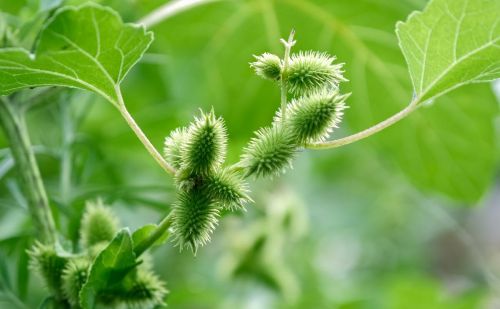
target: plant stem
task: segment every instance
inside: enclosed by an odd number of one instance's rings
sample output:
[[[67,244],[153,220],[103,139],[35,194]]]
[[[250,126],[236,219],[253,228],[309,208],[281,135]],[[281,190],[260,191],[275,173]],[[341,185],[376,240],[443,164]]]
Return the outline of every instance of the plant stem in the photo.
[[[175,0],[165,4],[152,12],[138,21],[138,23],[142,24],[147,27],[153,26],[179,13],[187,10],[193,7],[214,2],[220,0]]]
[[[167,232],[168,228],[171,226],[172,222],[173,215],[171,211],[167,216],[163,218],[161,222],[157,225],[157,227],[154,232],[150,234],[147,238],[142,241],[136,246],[135,245],[134,251],[136,255],[136,257],[138,257],[150,247]]]
[[[342,138],[321,143],[308,144],[305,148],[314,149],[329,149],[344,146],[363,139],[368,137],[392,125],[405,118],[419,107],[418,100],[414,100],[405,108],[396,114],[385,120],[367,129],[352,135]]]
[[[49,244],[54,244],[57,240],[57,232],[49,204],[48,198],[32,148],[24,118],[24,114],[14,108],[6,98],[0,98],[0,120],[6,136],[10,144],[11,150],[23,183],[25,188],[25,192],[28,198],[29,204],[29,209],[35,225],[42,241]]]
[[[293,40],[295,32],[295,30],[292,30],[289,36],[288,41],[281,39],[281,41],[285,47],[285,51],[283,61],[283,65],[280,79],[281,83],[281,114],[282,122],[286,121],[286,116],[287,94],[287,85],[286,80],[287,76],[286,76],[288,68],[291,48],[297,43]]]
[[[135,121],[128,111],[125,105],[119,86],[116,86],[115,89],[118,99],[118,108],[120,112],[125,119],[127,123],[151,155],[164,170],[171,175],[175,175],[176,172],[174,168],[167,163],[162,156],[153,145]]]

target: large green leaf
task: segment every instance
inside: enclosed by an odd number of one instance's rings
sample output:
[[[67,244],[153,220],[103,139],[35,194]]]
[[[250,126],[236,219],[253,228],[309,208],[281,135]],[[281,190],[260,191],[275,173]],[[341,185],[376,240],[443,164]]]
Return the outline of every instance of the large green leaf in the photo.
[[[206,109],[212,106],[227,119],[228,129],[231,134],[231,145],[237,145],[230,154],[238,154],[239,147],[249,139],[252,130],[269,123],[279,103],[279,91],[275,84],[256,78],[246,64],[253,59],[251,55],[271,51],[282,55],[283,51],[277,38],[286,36],[291,28],[296,28],[297,44],[292,51],[312,49],[329,52],[338,56],[339,62],[345,62],[346,77],[351,81],[341,85],[343,91],[352,92],[341,128],[334,133],[334,137],[341,137],[369,127],[403,109],[412,99],[412,87],[404,57],[401,53],[393,26],[413,11],[424,7],[426,1],[346,0],[276,0],[247,3],[221,3],[188,12],[159,26],[157,45],[167,46],[172,60],[161,72],[167,75],[164,79],[172,97],[172,106],[178,100],[184,108],[194,109],[202,103]],[[496,164],[493,121],[498,113],[498,104],[486,85],[478,88],[474,86],[438,99],[436,104],[422,108],[396,125],[368,139],[344,148],[353,160],[345,163],[355,169],[357,157],[362,153],[373,151],[373,159],[383,161],[390,172],[388,176],[398,181],[402,171],[415,186],[429,193],[439,193],[459,202],[474,203],[488,188]],[[333,172],[330,176],[332,183],[338,175]],[[185,31],[184,37],[175,34],[180,31]],[[339,150],[329,150],[332,156]],[[221,20],[214,25],[211,20]],[[201,30],[199,24],[207,25]]]
[[[59,10],[47,23],[41,32],[35,54],[31,54],[28,50],[17,48],[0,49],[0,95],[9,94],[17,90],[30,87],[56,85],[86,89],[98,93],[115,105],[118,101],[116,89],[127,73],[140,58],[153,40],[153,34],[140,27],[130,24],[124,24],[118,14],[110,9],[94,4],[88,4],[78,7],[67,7]]]
[[[415,92],[421,102],[436,97],[462,85],[477,82],[490,81],[500,77],[500,1],[496,0],[432,0],[422,12],[412,13],[406,22],[397,23],[397,32],[401,48],[407,61]]]
[[[125,229],[119,232],[111,242],[96,258],[91,267],[88,279],[80,293],[80,299],[82,308],[87,309],[94,308],[100,292],[104,289],[120,283],[120,282],[132,268],[136,266],[135,255],[133,251],[133,243],[129,231]]]

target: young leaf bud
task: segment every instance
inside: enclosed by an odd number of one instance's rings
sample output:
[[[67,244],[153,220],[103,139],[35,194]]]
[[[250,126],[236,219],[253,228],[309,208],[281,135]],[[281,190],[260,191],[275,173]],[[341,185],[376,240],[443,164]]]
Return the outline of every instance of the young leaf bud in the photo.
[[[215,203],[204,192],[194,190],[180,193],[178,200],[173,209],[173,220],[172,227],[174,239],[182,250],[185,247],[190,247],[195,255],[198,247],[207,243],[218,222],[219,213],[219,209]]]
[[[195,122],[190,125],[186,137],[186,141],[183,146],[181,151],[182,159],[185,168],[194,174],[206,174],[218,167],[223,163],[226,153],[226,147],[227,137],[225,127],[222,118],[216,118],[212,109],[210,113],[206,114],[202,112],[200,118],[195,118]]]
[[[65,297],[72,306],[72,308],[79,308],[80,301],[79,296],[80,290],[87,280],[90,264],[88,260],[84,259],[75,259],[67,263],[67,264],[63,271],[62,279],[63,283],[62,287],[63,291]]]
[[[103,241],[107,242],[112,240],[115,235],[118,231],[118,221],[116,217],[109,208],[104,206],[101,200],[98,200],[94,202],[87,202],[85,212],[83,215],[80,228],[80,235],[83,247],[88,248]]]
[[[279,80],[281,76],[281,60],[278,56],[269,53],[265,53],[259,56],[254,56],[257,61],[250,63],[250,67],[254,69],[256,74],[261,77],[265,79],[275,80]]]
[[[297,99],[293,99],[287,108],[287,117],[286,124],[291,133],[295,138],[296,142],[301,145],[309,143],[324,141],[329,135],[333,129],[337,127],[341,120],[343,115],[343,110],[347,108],[345,101],[351,94],[340,95],[338,90],[330,91],[324,89],[308,95],[303,96]],[[275,122],[281,122],[281,112],[276,113]]]
[[[252,200],[248,195],[249,190],[247,184],[240,175],[233,171],[226,169],[221,169],[207,177],[205,187],[207,194],[216,201],[221,203],[223,207],[229,210],[235,210],[244,209],[244,204]]]
[[[172,165],[175,169],[179,169],[182,165],[181,154],[182,145],[183,145],[186,139],[186,128],[178,128],[170,133],[169,137],[166,138],[164,144],[164,157],[168,163]]]
[[[247,176],[254,175],[258,177],[278,175],[284,172],[287,167],[291,167],[291,163],[296,149],[296,144],[293,135],[281,125],[277,125],[270,128],[263,128],[256,132],[256,137],[252,138],[245,150],[241,160],[247,171]]]
[[[68,257],[60,256],[52,246],[45,245],[37,242],[28,252],[30,259],[30,268],[41,275],[50,291],[58,298],[62,298],[62,292],[61,288],[62,284],[62,278],[63,271],[68,261]]]
[[[337,88],[339,83],[346,80],[343,76],[342,64],[333,64],[336,58],[327,54],[314,51],[309,51],[305,52],[300,52],[291,56],[288,68],[286,72],[286,79],[289,91],[295,95],[300,95],[313,92],[325,88]]]

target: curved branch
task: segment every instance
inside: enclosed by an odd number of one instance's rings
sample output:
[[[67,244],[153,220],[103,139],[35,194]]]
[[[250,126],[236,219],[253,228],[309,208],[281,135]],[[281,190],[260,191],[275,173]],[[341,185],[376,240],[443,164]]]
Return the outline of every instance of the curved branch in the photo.
[[[120,87],[116,85],[115,90],[117,95],[118,101],[118,108],[120,112],[126,121],[129,126],[134,132],[138,138],[150,154],[165,171],[171,175],[175,175],[176,171],[173,167],[168,164],[163,157],[153,145],[141,129],[137,124],[134,119],[128,111],[125,105],[121,92]]]
[[[406,117],[414,111],[419,107],[418,100],[414,100],[405,108],[396,114],[385,120],[367,129],[352,135],[342,138],[325,142],[319,143],[310,144],[306,145],[306,148],[313,149],[328,149],[335,148],[350,144],[357,141],[361,140],[381,131],[386,128],[398,122]]]

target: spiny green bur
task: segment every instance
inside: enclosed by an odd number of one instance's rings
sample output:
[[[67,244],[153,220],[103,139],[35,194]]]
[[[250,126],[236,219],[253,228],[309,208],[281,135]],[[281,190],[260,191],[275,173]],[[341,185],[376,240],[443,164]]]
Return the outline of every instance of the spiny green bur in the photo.
[[[128,308],[135,308],[139,309],[148,308],[153,308],[163,303],[163,299],[168,292],[163,281],[162,281],[150,271],[139,269],[136,275],[130,283],[126,284],[124,288],[118,296],[121,302],[125,303]]]
[[[248,188],[246,183],[239,174],[228,169],[221,169],[207,177],[205,187],[208,195],[217,201],[221,203],[223,207],[229,210],[235,210],[244,209],[244,204],[252,200],[248,195]]]
[[[281,60],[278,56],[269,53],[265,53],[259,56],[254,56],[256,59],[256,61],[249,64],[254,69],[256,74],[261,77],[265,79],[276,80],[280,80],[282,68]]]
[[[342,64],[333,64],[336,58],[327,54],[313,51],[294,53],[290,58],[290,64],[285,73],[287,83],[289,91],[295,95],[300,95],[309,93],[326,88],[337,88],[340,82],[347,80],[343,77]]]
[[[301,145],[311,143],[324,141],[327,138],[334,128],[337,128],[342,119],[344,109],[346,108],[345,101],[349,95],[340,95],[337,90],[330,92],[325,90],[321,90],[301,97],[293,100],[287,107],[287,114],[288,116],[286,124],[294,137],[297,143]],[[279,111],[275,119],[276,122],[281,122],[281,111]]]
[[[186,128],[180,128],[171,132],[170,136],[165,139],[164,146],[164,157],[166,161],[176,169],[180,169],[182,165],[182,158],[181,154],[182,148],[185,143],[187,132]]]
[[[61,277],[69,259],[65,257],[58,255],[53,246],[45,245],[37,242],[28,253],[30,257],[30,267],[36,272],[40,274],[49,289],[57,299],[63,299],[62,283],[62,279]]]
[[[72,307],[79,308],[80,299],[79,296],[80,290],[87,280],[90,264],[88,260],[84,258],[78,258],[80,259],[75,259],[67,263],[67,264],[63,271],[62,277],[63,285],[62,287],[65,298],[68,300]]]
[[[256,132],[256,136],[251,140],[244,153],[241,160],[246,170],[247,176],[254,175],[258,177],[276,176],[284,172],[286,168],[291,166],[293,157],[295,153],[296,149],[295,141],[293,136],[288,129],[281,125],[277,125],[269,128],[263,128]]]
[[[206,244],[210,240],[210,236],[218,223],[219,211],[219,207],[202,191],[193,190],[188,192],[181,192],[173,209],[173,222],[172,227],[174,236],[174,240],[180,248],[189,247],[195,254],[199,246]]]
[[[102,242],[110,242],[118,231],[118,220],[109,208],[104,206],[100,200],[93,202],[88,202],[81,222],[80,233],[81,241],[84,248],[89,248]]]
[[[219,167],[224,161],[226,153],[226,141],[227,139],[225,126],[221,118],[216,118],[213,111],[207,114],[202,113],[200,117],[195,119],[195,122],[188,128],[187,137],[181,151],[183,167],[184,167],[194,174],[206,174]]]

